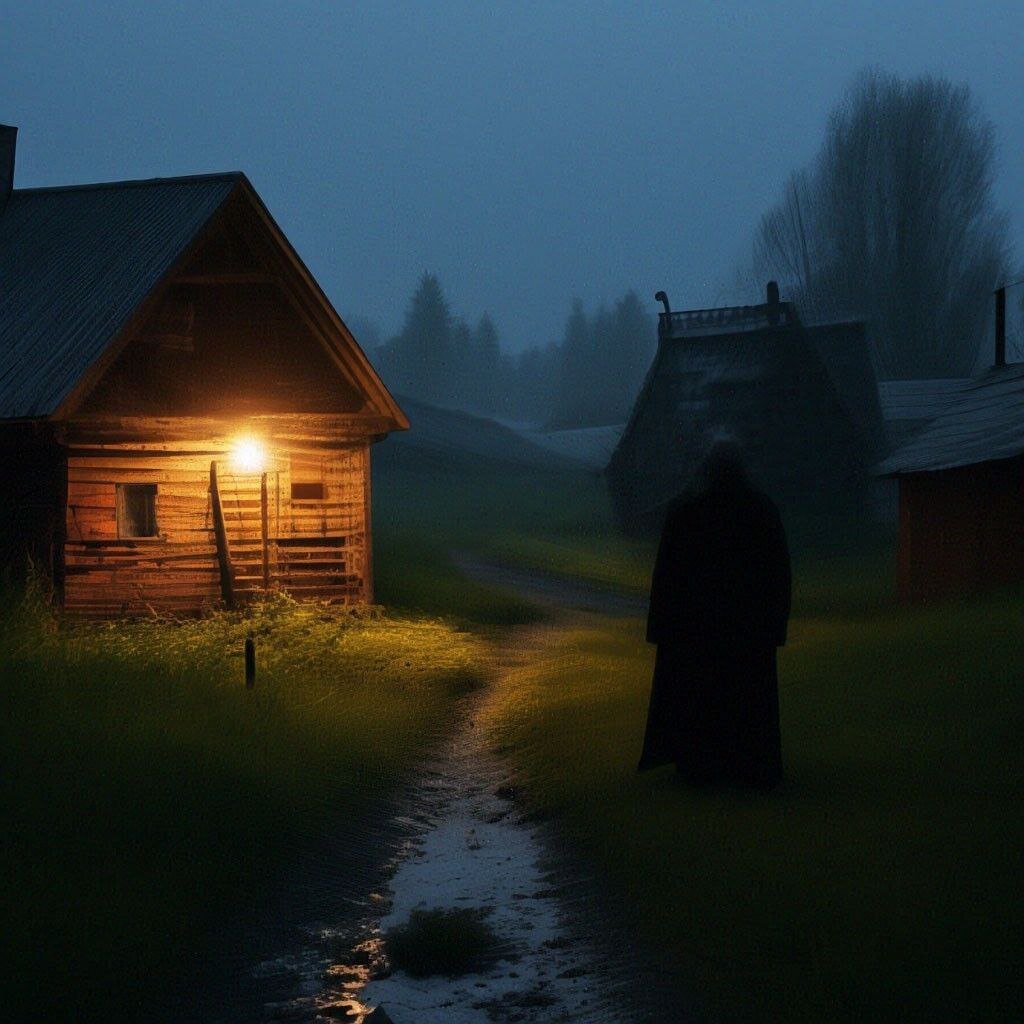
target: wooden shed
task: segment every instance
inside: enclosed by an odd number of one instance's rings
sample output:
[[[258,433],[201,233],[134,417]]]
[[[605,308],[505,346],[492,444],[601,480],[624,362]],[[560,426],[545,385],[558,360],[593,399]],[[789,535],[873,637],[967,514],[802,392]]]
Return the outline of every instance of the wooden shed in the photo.
[[[898,591],[902,600],[915,602],[954,596],[1024,581],[1024,364],[998,365],[961,389],[941,414],[878,467],[881,474],[897,478],[899,491]]]
[[[0,202],[0,529],[5,562],[23,566],[27,556],[48,571],[67,610],[98,617],[157,612],[195,614],[277,586],[296,596],[345,603],[372,601],[370,446],[408,422],[332,306],[242,173],[11,191],[13,129],[0,130],[12,156]]]
[[[717,434],[733,435],[743,446],[752,476],[788,511],[868,511],[871,501],[871,468],[886,451],[877,389],[866,346],[864,325],[858,322],[804,325],[792,303],[779,301],[778,289],[769,283],[765,304],[672,312],[662,292],[665,310],[659,318],[659,348],[624,432],[606,470],[612,502],[623,531],[642,534],[659,528],[667,502],[688,485],[710,441]]]

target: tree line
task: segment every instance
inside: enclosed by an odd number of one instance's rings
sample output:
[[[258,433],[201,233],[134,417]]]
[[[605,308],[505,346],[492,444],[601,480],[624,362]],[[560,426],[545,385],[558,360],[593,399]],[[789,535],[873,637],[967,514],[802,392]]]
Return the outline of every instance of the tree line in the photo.
[[[359,332],[372,361],[392,391],[434,404],[484,415],[542,424],[558,429],[622,423],[627,417],[652,359],[656,345],[654,318],[645,311],[634,291],[626,292],[615,304],[588,315],[579,299],[573,303],[560,339],[515,354],[503,348],[495,321],[485,312],[473,325],[453,313],[437,275],[425,272],[407,307],[401,332],[381,344],[367,324]]]
[[[880,378],[965,377],[985,361],[993,307],[992,291],[1006,280],[1009,258],[1008,223],[994,202],[995,134],[966,86],[928,75],[906,80],[880,70],[862,71],[831,112],[819,152],[810,165],[791,174],[777,203],[764,215],[755,233],[749,286],[773,278],[781,283],[784,297],[796,302],[806,320],[863,319],[867,324],[875,369]]]
[[[873,69],[860,74],[831,111],[816,158],[790,176],[776,204],[764,214],[754,233],[751,260],[738,274],[736,300],[762,301],[764,281],[778,280],[783,298],[796,303],[805,322],[863,319],[879,379],[969,376],[986,363],[991,336],[993,290],[1010,278],[1008,220],[994,202],[995,132],[965,86],[927,75],[907,80]],[[584,427],[625,421],[656,349],[655,322],[632,291],[590,315],[577,299],[569,312],[561,338],[516,354],[502,348],[497,324],[485,313],[473,326],[452,313],[437,276],[426,273],[411,298],[400,334],[382,342],[370,328],[360,334],[388,385],[397,393],[486,415],[563,427]],[[1008,339],[1018,359],[1024,331],[1015,318]]]

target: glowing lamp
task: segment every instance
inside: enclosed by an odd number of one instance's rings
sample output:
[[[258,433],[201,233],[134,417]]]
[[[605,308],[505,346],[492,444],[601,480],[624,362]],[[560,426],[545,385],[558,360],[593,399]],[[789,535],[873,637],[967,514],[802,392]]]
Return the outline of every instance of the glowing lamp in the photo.
[[[257,473],[263,471],[267,461],[265,448],[256,438],[246,437],[238,440],[235,444],[232,451],[232,461],[237,470],[246,473]]]

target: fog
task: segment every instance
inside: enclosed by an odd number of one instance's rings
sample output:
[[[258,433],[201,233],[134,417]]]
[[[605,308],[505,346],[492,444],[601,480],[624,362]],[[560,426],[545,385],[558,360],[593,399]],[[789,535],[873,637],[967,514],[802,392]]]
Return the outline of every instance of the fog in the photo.
[[[997,131],[996,199],[1011,212],[1011,240],[1024,252],[1024,105],[1024,11],[1017,0],[988,4],[982,18],[973,3],[752,4],[673,4],[638,14],[632,4],[486,5],[466,3],[340,5],[335,3],[25,4],[0,4],[0,119],[20,127],[17,187],[244,169],[342,314],[376,322],[385,338],[400,329],[404,310],[424,270],[437,274],[454,311],[472,321],[489,311],[505,349],[517,350],[560,337],[574,295],[591,310],[634,288],[655,313],[652,292],[665,287],[677,308],[731,302],[735,268],[748,254],[752,232],[792,170],[808,161],[820,143],[826,114],[857,71],[869,64],[906,76],[930,71],[967,84]]]

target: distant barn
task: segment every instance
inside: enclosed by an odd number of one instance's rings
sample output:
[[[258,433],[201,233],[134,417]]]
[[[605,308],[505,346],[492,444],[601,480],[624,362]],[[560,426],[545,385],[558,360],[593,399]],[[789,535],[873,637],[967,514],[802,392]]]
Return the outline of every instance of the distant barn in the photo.
[[[162,612],[190,614],[236,602],[264,588],[282,587],[298,597],[349,603],[372,601],[369,445],[408,423],[350,333],[244,176],[238,173],[12,191],[15,129],[0,127],[0,464],[3,472],[0,517],[4,562],[22,566],[28,557],[50,574],[68,611],[98,616]]]
[[[660,318],[658,351],[625,430],[606,470],[611,497],[620,526],[628,533],[648,533],[660,525],[667,502],[690,483],[707,443],[717,434],[732,434],[745,450],[753,477],[790,512],[868,513],[872,499],[871,466],[887,451],[876,385],[868,354],[863,324],[857,322],[803,325],[793,304],[779,301],[778,289],[770,283],[765,304],[676,312],[665,309]]]
[[[899,537],[897,583],[902,600],[919,601],[965,594],[1024,580],[1024,363],[1005,364],[1005,318],[1000,328],[998,312],[996,366],[957,390],[942,412],[880,465],[879,472],[899,480]]]

